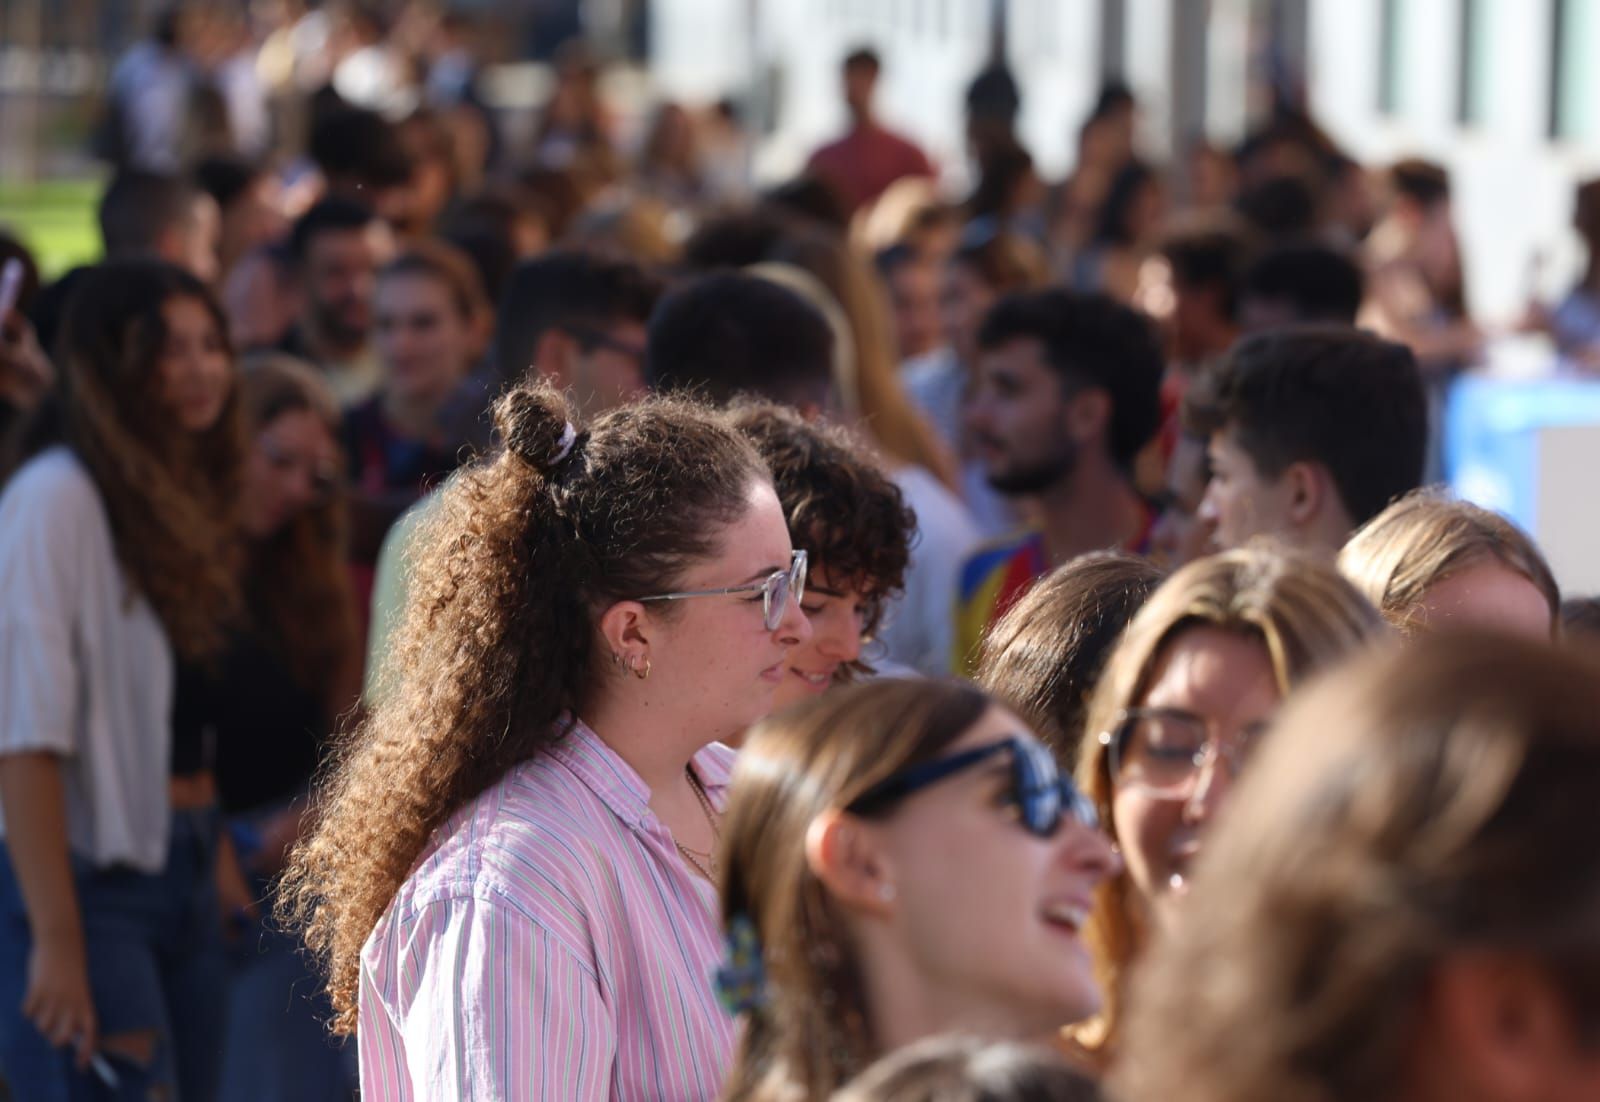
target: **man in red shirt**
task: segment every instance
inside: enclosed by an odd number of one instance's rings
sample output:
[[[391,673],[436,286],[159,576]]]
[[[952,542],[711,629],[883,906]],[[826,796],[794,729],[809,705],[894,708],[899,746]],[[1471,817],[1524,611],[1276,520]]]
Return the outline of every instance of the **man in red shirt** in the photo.
[[[815,151],[807,168],[834,188],[850,213],[876,200],[891,184],[905,177],[935,177],[935,170],[926,155],[914,143],[882,126],[873,115],[872,103],[880,68],[879,57],[870,49],[857,49],[846,57],[842,69],[845,98],[851,119],[851,130],[843,137]]]

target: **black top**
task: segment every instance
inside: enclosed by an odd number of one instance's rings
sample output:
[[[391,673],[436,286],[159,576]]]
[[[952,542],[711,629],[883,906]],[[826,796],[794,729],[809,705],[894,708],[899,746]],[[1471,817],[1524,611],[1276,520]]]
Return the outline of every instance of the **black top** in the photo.
[[[225,654],[208,668],[181,662],[178,670],[173,715],[173,775],[181,775],[209,767],[216,775],[223,812],[235,814],[283,802],[304,792],[318,763],[325,734],[332,727],[316,694],[299,684],[282,658],[258,633],[237,634]]]

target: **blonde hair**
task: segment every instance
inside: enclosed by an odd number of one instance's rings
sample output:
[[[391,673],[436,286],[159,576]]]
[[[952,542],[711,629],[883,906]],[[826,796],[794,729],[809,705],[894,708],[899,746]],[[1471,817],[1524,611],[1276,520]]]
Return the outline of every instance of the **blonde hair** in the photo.
[[[1600,1015],[1600,861],[1592,844],[1594,806],[1600,801],[1600,663],[1593,654],[1525,640],[1462,633],[1425,638],[1402,650],[1372,655],[1294,700],[1233,797],[1233,806],[1207,844],[1181,926],[1155,948],[1137,980],[1127,1048],[1138,1054],[1116,1072],[1117,1097],[1134,1102],[1351,1102],[1391,1096],[1419,1024],[1426,991],[1438,966],[1455,953],[1508,953],[1542,968],[1574,1019],[1575,1033],[1593,1043]]]
[[[757,725],[740,753],[723,830],[721,907],[725,924],[748,922],[756,933],[766,980],[760,1004],[749,1010],[734,1067],[723,1090],[725,1100],[825,1099],[880,1054],[870,1031],[866,994],[840,911],[807,863],[804,838],[818,814],[843,807],[900,769],[934,758],[976,723],[992,704],[985,694],[966,683],[891,679],[841,687]]]
[[[1381,617],[1347,580],[1320,560],[1272,546],[1254,545],[1191,562],[1163,583],[1136,614],[1110,658],[1090,706],[1088,724],[1078,760],[1078,786],[1095,802],[1105,829],[1116,840],[1108,749],[1097,736],[1113,727],[1119,713],[1139,703],[1165,650],[1183,631],[1202,625],[1261,642],[1282,697],[1308,676],[1387,633]],[[1073,1031],[1073,1040],[1087,1052],[1102,1058],[1113,1053],[1121,1008],[1123,974],[1142,951],[1145,939],[1132,883],[1126,872],[1101,884],[1087,930],[1105,1000],[1100,1017]]]
[[[1560,591],[1551,569],[1533,541],[1517,526],[1495,512],[1424,489],[1398,499],[1356,532],[1339,554],[1339,567],[1397,629],[1410,636],[1420,631],[1420,609],[1428,591],[1459,571],[1491,561],[1524,577],[1543,593],[1550,606],[1553,632],[1560,624]]]

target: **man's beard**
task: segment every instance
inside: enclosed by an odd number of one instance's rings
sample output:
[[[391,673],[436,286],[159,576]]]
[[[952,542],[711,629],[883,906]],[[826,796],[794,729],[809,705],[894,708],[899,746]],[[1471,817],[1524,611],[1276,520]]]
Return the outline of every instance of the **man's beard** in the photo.
[[[987,482],[994,490],[1004,496],[1022,496],[1038,494],[1054,486],[1071,474],[1077,465],[1077,451],[1074,441],[1064,438],[1051,456],[1030,466],[1010,469],[986,475]]]

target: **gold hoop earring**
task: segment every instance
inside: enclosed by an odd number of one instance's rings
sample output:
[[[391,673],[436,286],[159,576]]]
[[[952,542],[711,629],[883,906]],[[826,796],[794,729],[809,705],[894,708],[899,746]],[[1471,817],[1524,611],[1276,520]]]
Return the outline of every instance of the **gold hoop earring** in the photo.
[[[651,660],[647,658],[643,658],[642,667],[636,663],[632,668],[632,671],[637,678],[642,681],[648,679],[652,667]]]

